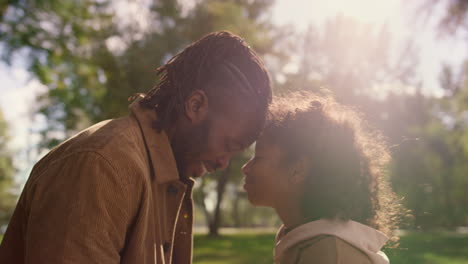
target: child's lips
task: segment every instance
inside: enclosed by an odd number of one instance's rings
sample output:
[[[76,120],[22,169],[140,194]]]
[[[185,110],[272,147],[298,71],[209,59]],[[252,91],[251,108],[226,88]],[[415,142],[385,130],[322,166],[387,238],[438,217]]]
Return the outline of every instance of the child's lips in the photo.
[[[250,185],[252,185],[252,180],[247,177],[244,179],[244,183],[243,187],[246,191],[246,188]]]

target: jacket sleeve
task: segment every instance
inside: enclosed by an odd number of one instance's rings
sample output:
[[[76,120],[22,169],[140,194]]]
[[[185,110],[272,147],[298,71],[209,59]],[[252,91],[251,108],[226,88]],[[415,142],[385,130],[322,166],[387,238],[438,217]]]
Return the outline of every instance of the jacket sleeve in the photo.
[[[94,152],[82,152],[73,154],[54,162],[40,175],[36,178],[29,191],[30,195],[30,206],[25,235],[26,246],[25,253],[25,263],[51,264],[92,263],[120,263],[120,251],[124,248],[125,236],[130,220],[129,190],[127,182],[111,164],[99,154]]]
[[[338,238],[332,236],[328,236],[314,243],[306,244],[300,251],[298,259],[297,264],[371,264],[370,259],[362,252],[356,248],[342,240]]]

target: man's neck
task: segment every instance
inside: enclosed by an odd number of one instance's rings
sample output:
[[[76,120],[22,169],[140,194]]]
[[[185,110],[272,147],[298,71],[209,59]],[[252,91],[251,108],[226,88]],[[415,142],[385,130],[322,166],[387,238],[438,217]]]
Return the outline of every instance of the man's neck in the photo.
[[[177,130],[178,124],[176,123],[173,124],[163,129],[164,132],[167,136],[170,142],[172,143],[173,140]]]

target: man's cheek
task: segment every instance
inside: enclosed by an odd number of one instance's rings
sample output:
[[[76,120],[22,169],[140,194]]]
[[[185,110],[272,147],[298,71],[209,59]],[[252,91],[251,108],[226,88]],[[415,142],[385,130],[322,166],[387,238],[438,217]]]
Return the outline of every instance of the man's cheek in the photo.
[[[219,153],[219,143],[213,141],[209,141],[203,146],[202,147],[203,151],[202,151],[204,156],[206,156],[206,158],[213,158],[212,156],[216,155],[216,153]]]

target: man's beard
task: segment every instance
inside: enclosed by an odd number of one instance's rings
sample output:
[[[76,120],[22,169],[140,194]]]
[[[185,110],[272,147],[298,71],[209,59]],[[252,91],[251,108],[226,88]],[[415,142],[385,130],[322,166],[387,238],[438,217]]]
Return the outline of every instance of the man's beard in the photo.
[[[194,175],[187,175],[187,168],[190,162],[194,162],[194,160],[199,159],[200,154],[203,153],[206,148],[207,140],[209,137],[209,133],[212,121],[210,119],[206,119],[206,120],[190,129],[185,130],[176,132],[171,143],[172,148],[176,162],[179,174],[181,178],[188,178]]]

